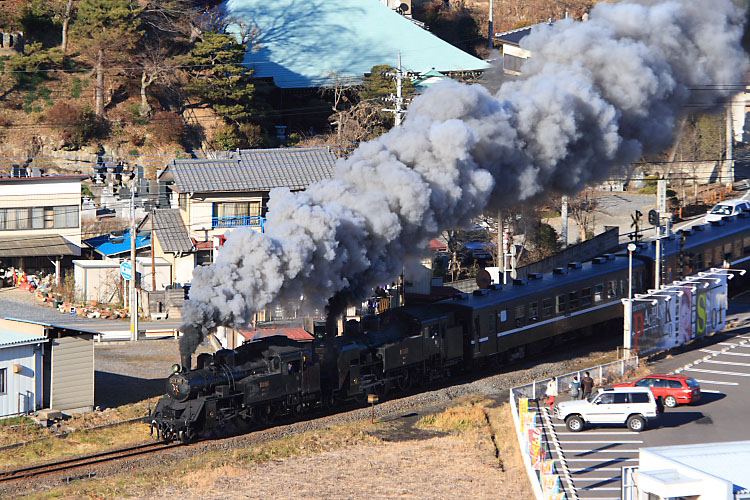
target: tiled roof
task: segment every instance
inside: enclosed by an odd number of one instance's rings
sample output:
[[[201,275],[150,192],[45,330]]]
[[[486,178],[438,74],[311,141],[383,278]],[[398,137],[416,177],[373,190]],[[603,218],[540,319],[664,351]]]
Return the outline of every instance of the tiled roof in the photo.
[[[296,328],[263,328],[255,330],[238,330],[243,337],[248,340],[256,340],[267,337],[282,335],[294,340],[303,341],[308,341],[313,340],[313,336],[302,328],[298,327]]]
[[[22,238],[14,237],[0,238],[0,257],[30,257],[77,256],[81,256],[81,248],[60,235],[47,235],[43,236],[26,237]]]
[[[304,189],[311,184],[332,176],[334,165],[337,159],[336,155],[327,148],[279,148],[273,149],[241,150],[230,153],[228,158],[175,160],[168,165],[166,170],[172,173],[177,191],[181,193],[248,191],[266,191],[278,187],[287,187],[293,190]]]
[[[2,329],[4,330],[0,330],[0,348],[14,345],[18,345],[32,343],[45,342],[47,337],[32,334]]]
[[[164,252],[189,252],[193,249],[193,244],[181,217],[179,209],[157,209],[153,211],[153,225],[155,236],[158,240]]]

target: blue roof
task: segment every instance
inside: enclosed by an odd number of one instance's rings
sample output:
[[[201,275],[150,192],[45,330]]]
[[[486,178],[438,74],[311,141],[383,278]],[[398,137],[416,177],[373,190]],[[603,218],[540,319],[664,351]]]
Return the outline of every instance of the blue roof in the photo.
[[[490,66],[487,62],[472,56],[440,39],[376,0],[343,0],[313,1],[280,0],[273,2],[254,0],[229,0],[224,4],[228,15],[254,23],[259,28],[259,48],[247,52],[244,62],[253,69],[255,77],[273,77],[275,84],[282,88],[303,88],[333,85],[337,78],[348,84],[357,83],[376,65],[398,66],[398,55],[401,51],[403,70],[422,74],[432,70],[447,72],[482,70]]]
[[[530,34],[533,26],[527,26],[511,30],[500,33],[496,33],[493,38],[497,41],[518,45],[520,44],[521,39]]]
[[[130,251],[131,247],[130,231],[128,230],[121,236],[116,236],[109,234],[103,235],[84,240],[84,242],[91,247],[97,252],[105,256],[110,256],[128,252]],[[150,234],[136,235],[136,249],[139,249],[151,246],[151,238]]]
[[[0,332],[0,347],[33,343],[45,342],[47,340],[45,336],[41,336],[9,330],[2,329]]]

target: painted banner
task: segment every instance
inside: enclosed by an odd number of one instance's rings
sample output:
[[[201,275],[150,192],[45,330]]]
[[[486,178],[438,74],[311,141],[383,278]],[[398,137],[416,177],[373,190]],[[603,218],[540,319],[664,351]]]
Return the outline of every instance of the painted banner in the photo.
[[[631,346],[641,354],[646,354],[668,350],[694,339],[719,331],[725,327],[727,303],[727,274],[719,272],[709,272],[696,275],[664,287],[660,290],[636,297],[631,305],[630,324],[625,320],[626,328],[631,327]]]

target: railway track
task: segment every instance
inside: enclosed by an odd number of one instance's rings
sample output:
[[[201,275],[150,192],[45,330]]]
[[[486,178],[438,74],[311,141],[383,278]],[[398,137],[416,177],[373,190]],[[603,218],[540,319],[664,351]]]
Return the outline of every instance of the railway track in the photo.
[[[183,443],[173,443],[153,442],[89,455],[10,470],[0,471],[0,484],[23,479],[27,480],[34,477],[81,468],[98,464],[152,453],[180,446]],[[82,475],[77,473],[76,478]]]

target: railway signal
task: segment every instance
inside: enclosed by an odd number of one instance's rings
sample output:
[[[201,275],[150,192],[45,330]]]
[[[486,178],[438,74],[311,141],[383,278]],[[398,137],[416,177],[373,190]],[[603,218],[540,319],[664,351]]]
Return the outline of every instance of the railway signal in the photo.
[[[642,213],[637,209],[634,214],[631,214],[632,223],[630,227],[634,228],[634,232],[629,235],[629,238],[637,242],[641,239],[642,235],[639,233],[640,229],[640,224]]]

